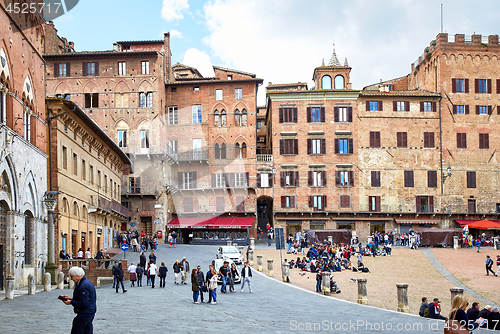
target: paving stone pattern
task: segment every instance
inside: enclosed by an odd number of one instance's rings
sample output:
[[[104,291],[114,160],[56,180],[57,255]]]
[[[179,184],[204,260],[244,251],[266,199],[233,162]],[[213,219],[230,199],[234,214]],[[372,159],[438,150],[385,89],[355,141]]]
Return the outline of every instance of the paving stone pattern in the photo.
[[[167,285],[165,289],[145,287],[145,279],[143,288],[131,288],[130,283],[126,282],[127,293],[117,293],[109,286],[97,288],[97,312],[94,322],[94,333],[151,333],[155,332],[186,333],[220,333],[224,331],[255,333],[326,332],[337,333],[442,333],[444,322],[351,303],[320,295],[274,280],[254,271],[252,286],[254,293],[250,294],[246,286],[244,294],[239,292],[240,286],[236,286],[236,293],[217,294],[218,305],[200,304],[193,304],[190,282],[186,285],[174,285],[172,265],[175,260],[186,256],[191,266],[202,265],[202,269],[206,271],[217,250],[217,246],[198,246],[180,245],[173,250],[160,244],[157,263],[165,262],[168,266]],[[0,300],[0,312],[2,319],[0,333],[69,333],[74,315],[72,307],[65,305],[56,298],[60,294],[72,294],[67,290],[54,290],[50,292],[41,292],[32,296],[22,295],[12,300]],[[129,251],[126,256],[129,261],[138,261],[140,255]],[[487,333],[479,330],[474,333]]]

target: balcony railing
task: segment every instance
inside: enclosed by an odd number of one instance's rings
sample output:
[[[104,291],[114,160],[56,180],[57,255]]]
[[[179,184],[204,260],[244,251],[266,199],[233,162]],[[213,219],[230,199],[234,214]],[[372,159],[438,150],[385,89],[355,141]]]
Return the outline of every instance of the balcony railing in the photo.
[[[196,161],[208,161],[209,159],[209,154],[208,150],[195,150],[183,152],[175,152],[169,147],[167,147],[167,155],[173,160],[177,162]]]
[[[186,213],[210,213],[219,214],[227,212],[234,213],[249,213],[253,214],[256,210],[256,205],[251,203],[245,203],[244,208],[237,206],[233,207],[228,204],[227,203],[224,207],[220,207],[215,204],[207,204],[189,205],[185,205],[179,202],[175,209],[177,214]]]
[[[129,214],[129,209],[118,202],[114,200],[110,201],[105,198],[99,196],[98,199],[98,208],[104,210],[111,211],[119,213],[124,216],[128,216]]]
[[[257,162],[272,162],[273,160],[273,155],[271,154],[257,154],[256,156]]]

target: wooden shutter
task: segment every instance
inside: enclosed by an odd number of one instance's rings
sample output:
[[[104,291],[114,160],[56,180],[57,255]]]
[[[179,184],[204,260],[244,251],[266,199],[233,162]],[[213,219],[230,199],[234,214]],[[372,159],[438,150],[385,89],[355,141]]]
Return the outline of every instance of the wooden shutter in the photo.
[[[424,112],[424,103],[422,100],[420,103],[420,111],[423,112]]]
[[[378,101],[377,105],[378,109],[378,111],[383,111],[383,104],[382,102],[384,101]]]
[[[496,79],[496,93],[499,94],[500,94],[500,79]]]
[[[348,152],[349,154],[353,154],[353,140],[354,139],[350,138],[348,140]]]
[[[454,77],[452,80],[452,93],[456,93],[456,80]]]
[[[433,188],[437,187],[437,171],[428,171],[428,186],[429,188]]]
[[[339,107],[334,107],[334,122],[339,122]]]
[[[469,105],[465,105],[464,110],[465,108],[465,114],[469,114]]]
[[[192,172],[193,174],[193,188],[196,189],[197,189],[197,172],[196,171]]]
[[[183,174],[182,172],[178,172],[178,188],[180,189],[184,189],[183,184]]]
[[[468,171],[467,174],[467,188],[476,188],[476,172],[474,171]]]
[[[402,139],[403,147],[408,147],[407,140],[407,134],[408,133],[404,132],[402,134]],[[380,144],[379,145],[380,147]]]
[[[99,74],[99,62],[95,62],[95,75],[98,76]]]
[[[491,94],[492,92],[492,81],[491,79],[487,79],[487,93]]]
[[[309,207],[312,208],[314,204],[313,196],[309,195],[308,202]]]
[[[404,186],[407,187],[412,187],[414,186],[413,175],[413,171],[404,171]]]
[[[307,153],[308,155],[312,154],[312,139],[309,139],[308,137],[307,142]]]
[[[366,101],[366,111],[370,111],[370,101]]]
[[[273,187],[273,174],[271,173],[266,174],[268,175],[268,183],[270,187]]]
[[[457,114],[457,105],[453,105],[453,114]]]
[[[87,76],[87,62],[83,62],[82,65],[82,76]]]
[[[284,155],[285,153],[285,141],[284,139],[280,139],[280,155]]]
[[[298,139],[293,139],[293,154],[296,154],[297,156],[298,152]]]
[[[465,91],[463,92],[468,93],[469,93],[469,79],[465,79]]]
[[[326,186],[327,184],[327,178],[326,171],[321,171],[322,185],[322,186]]]
[[[475,93],[479,93],[479,79],[475,79],[474,81],[475,89]]]
[[[279,108],[279,123],[283,123],[283,108]]]
[[[311,121],[311,107],[307,107],[307,122],[310,123]]]
[[[281,171],[280,174],[280,186],[283,187],[285,186],[285,176],[286,178],[285,172]]]
[[[281,196],[281,208],[285,208],[286,206],[286,196]]]
[[[421,200],[421,196],[416,196],[416,212],[422,212]]]
[[[409,101],[405,101],[405,111],[410,111],[410,102]]]
[[[257,173],[256,178],[256,187],[259,188],[261,187],[261,174],[259,173]]]
[[[313,171],[308,171],[308,185],[310,188],[313,184]]]
[[[58,63],[54,63],[54,77],[58,77],[59,75],[59,65]]]
[[[327,139],[324,138],[320,139],[320,154],[326,154],[326,140]]]
[[[348,185],[350,186],[354,186],[354,171],[349,171],[348,173],[349,181]]]
[[[293,185],[297,187],[299,186],[299,173],[298,171],[294,171],[293,178]]]
[[[244,185],[247,187],[249,187],[249,172],[246,172],[245,175],[246,184]]]
[[[341,182],[340,177],[340,171],[336,171],[335,174],[335,176],[336,186],[340,186],[341,185],[340,180]]]
[[[433,102],[431,103],[432,107],[432,112],[437,112],[437,103],[435,102]]]
[[[66,63],[66,69],[67,73],[66,71],[66,76],[69,77],[71,76],[71,68],[70,64],[71,65],[70,63]]]
[[[378,171],[372,171],[371,174],[371,186],[374,187],[380,187],[380,172]]]
[[[323,211],[326,211],[327,203],[327,197],[326,195],[322,195],[322,207]]]
[[[461,134],[459,133],[456,134],[457,142],[457,148],[462,148],[461,138]]]
[[[434,211],[434,197],[432,196],[428,196],[429,210],[429,212],[433,213]]]
[[[348,121],[348,122],[352,122],[353,113],[352,111],[352,107],[347,107]]]
[[[479,134],[479,148],[482,149],[484,148],[484,139],[483,134]]]
[[[397,101],[393,101],[393,111],[397,111]]]
[[[484,149],[489,149],[489,134],[483,134],[484,140],[483,138]]]
[[[491,115],[492,113],[492,105],[488,105],[488,115]]]
[[[320,107],[320,122],[325,122],[325,107]]]
[[[291,208],[295,208],[295,196],[290,196],[290,206]]]
[[[292,108],[293,116],[293,122],[296,123],[297,123],[298,119],[298,113],[297,108]]]
[[[336,138],[334,140],[334,146],[335,154],[338,154],[339,152],[339,140],[340,139]]]

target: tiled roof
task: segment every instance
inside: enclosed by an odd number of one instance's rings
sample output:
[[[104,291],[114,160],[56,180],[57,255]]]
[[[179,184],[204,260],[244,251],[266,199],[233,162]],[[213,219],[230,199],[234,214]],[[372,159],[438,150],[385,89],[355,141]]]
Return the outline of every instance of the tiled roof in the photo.
[[[361,92],[358,90],[339,89],[323,90],[300,90],[295,89],[291,90],[271,90],[266,93],[307,93],[312,94],[310,93],[329,92]]]
[[[89,51],[75,52],[55,54],[46,54],[42,56],[45,58],[58,58],[71,57],[94,56],[119,56],[124,57],[136,55],[154,54],[158,54],[158,51],[144,51],[124,52],[120,52],[112,50],[105,51]]]
[[[225,71],[233,72],[242,74],[252,76],[254,79],[256,76],[257,75],[247,72],[245,72],[237,70],[226,68],[214,65],[212,67],[215,69],[219,69]]]
[[[419,90],[405,90],[395,91],[381,92],[377,90],[363,90],[365,91],[361,91],[360,96],[417,96],[438,97],[442,96],[438,93],[429,91]]]
[[[277,84],[270,84],[266,87],[278,87],[295,86],[307,86],[307,83],[297,82],[299,83],[293,83]]]
[[[115,43],[122,44],[163,44],[164,42],[164,40],[139,40],[135,41],[119,41]]]
[[[206,83],[223,83],[238,82],[242,82],[253,81],[262,83],[264,79],[256,78],[243,79],[223,80],[219,80],[216,78],[211,78],[213,77],[209,78],[194,78],[190,79],[186,78],[180,78],[178,79],[182,81],[177,81],[169,82],[165,85],[177,85],[190,84],[201,83],[199,84]]]

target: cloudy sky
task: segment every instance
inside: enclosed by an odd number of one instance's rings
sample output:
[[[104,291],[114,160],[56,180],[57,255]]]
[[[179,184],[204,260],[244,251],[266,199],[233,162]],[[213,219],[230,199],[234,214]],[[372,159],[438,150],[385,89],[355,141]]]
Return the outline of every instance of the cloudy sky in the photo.
[[[441,30],[441,2],[444,9],[444,31],[452,35],[459,33],[470,35],[474,33],[485,35],[500,34],[498,15],[500,11],[500,1],[430,0],[356,0],[347,1],[327,0],[214,0],[210,1],[194,0],[156,0],[142,1],[120,0],[80,0],[79,4],[70,12],[54,21],[60,35],[75,43],[76,51],[99,50],[109,50],[116,41],[161,39],[164,32],[170,31],[173,61],[197,67],[204,76],[213,76],[212,64],[254,73],[268,83],[308,82],[310,87],[313,69],[330,60],[334,43],[339,60],[343,63],[346,57],[352,69],[351,80],[353,89],[359,89],[376,82],[406,75],[410,70],[410,66]],[[260,93],[259,105],[266,101]]]

